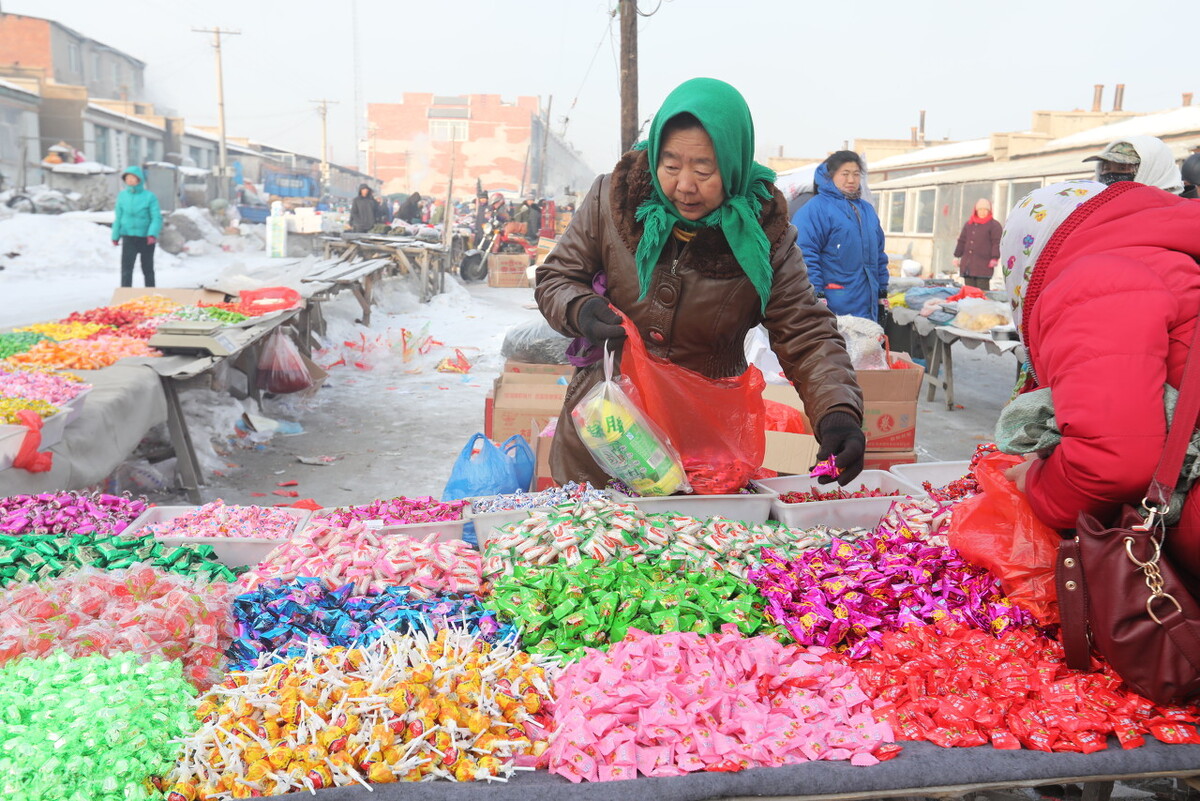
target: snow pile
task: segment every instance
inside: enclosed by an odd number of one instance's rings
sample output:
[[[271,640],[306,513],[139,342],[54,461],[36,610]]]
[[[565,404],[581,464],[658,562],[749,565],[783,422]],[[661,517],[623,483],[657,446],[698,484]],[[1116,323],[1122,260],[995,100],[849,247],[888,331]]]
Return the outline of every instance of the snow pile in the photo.
[[[0,221],[0,256],[10,274],[51,277],[86,274],[102,271],[115,274],[119,262],[118,251],[111,245],[111,229],[82,220],[61,217],[29,214],[19,214],[9,219]]]
[[[43,185],[30,186],[22,192],[11,190],[0,193],[0,203],[18,212],[28,213],[57,214],[78,209],[82,205],[83,196],[76,192],[66,192]]]

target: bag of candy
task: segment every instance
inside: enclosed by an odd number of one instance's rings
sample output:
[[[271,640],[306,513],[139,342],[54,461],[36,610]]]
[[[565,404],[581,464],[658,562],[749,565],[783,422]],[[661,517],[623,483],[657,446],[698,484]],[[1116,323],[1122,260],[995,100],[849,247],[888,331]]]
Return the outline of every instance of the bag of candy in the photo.
[[[591,389],[576,405],[571,414],[573,422],[585,446],[603,469],[642,496],[670,495],[680,491],[691,492],[678,453],[662,430],[651,422],[634,401],[635,391],[626,376],[613,377],[613,353],[606,348],[604,358],[605,380]]]

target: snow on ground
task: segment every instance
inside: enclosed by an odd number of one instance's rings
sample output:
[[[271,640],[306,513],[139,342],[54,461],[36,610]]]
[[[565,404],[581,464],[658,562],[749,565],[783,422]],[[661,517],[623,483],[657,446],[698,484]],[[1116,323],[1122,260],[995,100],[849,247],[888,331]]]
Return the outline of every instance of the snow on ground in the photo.
[[[72,312],[107,304],[120,282],[120,248],[111,245],[111,229],[86,220],[56,215],[18,214],[0,222],[0,329],[61,318]],[[159,248],[155,254],[156,284],[161,287],[196,287],[210,282],[224,271],[241,273],[270,261],[262,252],[232,254],[220,252],[200,257],[175,257]],[[140,287],[142,279],[139,265],[134,268],[134,285]]]

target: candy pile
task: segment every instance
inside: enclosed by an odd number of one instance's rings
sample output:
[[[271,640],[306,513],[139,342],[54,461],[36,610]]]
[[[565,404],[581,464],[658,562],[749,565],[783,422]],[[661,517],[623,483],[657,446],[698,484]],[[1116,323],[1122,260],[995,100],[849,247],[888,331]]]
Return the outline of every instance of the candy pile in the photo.
[[[239,587],[246,591],[255,589],[264,580],[274,578],[289,580],[298,577],[319,577],[334,586],[350,584],[357,595],[380,591],[391,584],[409,586],[417,597],[430,597],[438,592],[457,593],[478,593],[482,580],[480,554],[461,540],[436,542],[433,534],[422,540],[372,531],[359,522],[352,522],[346,528],[311,523],[304,532],[277,547],[261,562],[239,580]]]
[[[164,545],[147,536],[132,537],[85,532],[65,536],[61,534],[0,534],[0,589],[13,582],[30,582],[59,576],[70,568],[92,566],[103,569],[121,569],[142,562],[173,573],[197,576],[209,581],[233,582],[238,572],[217,562],[210,545]]]
[[[484,548],[484,575],[491,576],[512,571],[517,565],[538,566],[561,563],[577,565],[587,558],[602,563],[621,558],[643,561],[662,559],[682,560],[695,570],[724,569],[742,578],[761,563],[760,552],[763,547],[774,547],[779,554],[798,555],[806,550],[827,546],[833,536],[844,533],[823,527],[808,530],[794,529],[775,521],[752,525],[715,516],[705,521],[674,513],[647,514],[633,505],[600,499],[565,503],[549,509],[534,510],[526,520],[505,525],[494,531]],[[867,533],[863,529],[845,535],[852,539]]]
[[[114,535],[120,533],[147,508],[146,499],[97,493],[55,492],[32,495],[18,495],[0,498],[0,533],[13,535],[37,532],[55,534],[96,532],[103,535]]]
[[[569,482],[561,487],[552,487],[536,493],[517,492],[477,498],[472,502],[471,511],[475,513],[483,513],[551,507],[570,502],[584,502],[608,498],[608,493],[604,490],[596,489],[588,482],[581,483]]]
[[[158,797],[147,782],[171,769],[179,747],[174,740],[191,732],[190,701],[196,690],[182,678],[179,663],[154,659],[143,664],[137,654],[119,653],[110,657],[94,656],[74,658],[59,653],[43,659],[19,659],[0,668],[0,739],[5,745],[0,764],[0,785],[6,799],[87,799],[91,801],[128,801]]]
[[[31,371],[0,371],[0,397],[21,398],[40,400],[55,406],[61,406],[75,399],[82,393],[90,389],[89,385],[50,373]]]
[[[6,359],[13,355],[27,351],[37,343],[48,338],[43,334],[32,332],[9,332],[0,334],[0,359]]]
[[[23,367],[40,366],[58,369],[72,369],[89,370],[107,367],[126,357],[157,357],[162,353],[149,347],[143,340],[119,336],[104,336],[94,339],[76,339],[59,342],[44,339],[25,352],[10,356],[7,360],[9,365]]]
[[[138,532],[161,538],[176,537],[201,538],[245,538],[284,539],[296,533],[300,518],[292,511],[269,507],[247,506],[228,506],[218,499],[177,517],[147,526]]]
[[[695,634],[649,635],[638,631],[606,653],[593,652],[565,670],[555,684],[557,728],[548,752],[550,770],[573,781],[631,779],[637,776],[676,776],[695,771],[730,770],[822,760],[849,760],[856,765],[872,765],[896,752],[890,727],[874,719],[870,702],[848,666],[823,658],[824,650],[784,646],[767,637],[742,638],[731,625],[720,634],[704,637]]]
[[[878,717],[888,722],[900,739],[924,739],[946,747],[991,744],[996,748],[1089,753],[1106,748],[1106,737],[1114,734],[1124,748],[1140,746],[1146,732],[1166,743],[1199,743],[1200,735],[1188,723],[1197,721],[1197,709],[1161,708],[1128,690],[1115,676],[1105,673],[1084,673],[1068,670],[1060,644],[1026,631],[1009,631],[997,638],[983,632],[951,623],[886,633],[867,659],[852,663],[865,692],[885,702],[875,710]]]
[[[60,324],[67,325],[74,323],[94,323],[113,328],[120,328],[138,323],[146,318],[146,314],[131,307],[116,306],[116,307],[103,306],[84,311],[77,311],[62,320]],[[78,338],[86,338],[86,335]]]
[[[231,585],[167,574],[143,564],[126,570],[109,571],[87,568],[42,583],[14,584],[0,594],[0,664],[21,655],[42,656],[60,648],[72,656],[132,652],[147,657],[154,655],[183,662],[184,677],[202,689],[222,679],[223,656],[234,630],[230,618]]]
[[[810,551],[793,560],[778,559],[770,550],[764,551],[764,567],[750,573],[750,579],[766,599],[766,613],[801,645],[817,645],[846,651],[850,657],[860,657],[889,630],[901,629],[904,625],[953,619],[997,634],[1033,622],[1029,613],[1007,600],[993,575],[966,562],[954,549],[925,542],[919,535],[904,529],[893,531],[881,527],[873,536],[854,543],[836,541],[828,551]]]
[[[61,411],[58,407],[43,400],[22,398],[0,397],[0,424],[12,425],[21,423],[18,413],[28,409],[44,419]]]
[[[848,490],[838,487],[823,491],[816,487],[802,491],[793,491],[780,494],[779,499],[782,503],[795,504],[813,502],[862,498],[891,497],[900,495],[899,491],[886,492],[879,488],[869,488],[863,483],[858,490]]]
[[[390,499],[378,500],[362,505],[318,510],[313,516],[314,522],[319,520],[337,526],[344,527],[355,521],[380,521],[386,526],[419,523],[455,521],[462,519],[462,510],[467,502],[463,500],[441,502],[429,497],[408,498],[400,496]]]
[[[748,636],[758,633],[765,626],[759,600],[751,587],[723,571],[679,571],[683,564],[664,560],[653,565],[624,560],[602,564],[587,558],[576,566],[555,565],[543,568],[517,568],[512,575],[497,581],[487,605],[520,625],[523,643],[532,653],[561,653],[570,659],[581,657],[587,647],[601,648],[623,639],[632,628],[654,633],[689,631],[705,634],[713,632],[723,624],[732,623]]]
[[[954,504],[929,498],[906,498],[892,503],[888,511],[880,520],[879,528],[888,531],[906,530],[930,544],[943,546],[948,545],[949,527]]]
[[[40,333],[53,340],[62,341],[84,339],[92,335],[107,329],[111,330],[111,326],[102,323],[92,322],[49,322],[34,324],[13,330],[17,332],[27,332]]]
[[[131,311],[144,317],[153,317],[162,315],[185,308],[177,302],[159,294],[145,295],[123,302],[114,308]]]
[[[201,728],[184,742],[183,753],[166,786],[185,800],[261,796],[335,786],[442,778],[460,781],[504,779],[519,766],[530,766],[544,751],[551,724],[548,709],[551,701],[547,660],[516,651],[512,646],[488,645],[464,633],[443,630],[432,640],[427,635],[405,636],[389,632],[366,650],[314,646],[302,656],[253,671],[233,673],[200,702],[195,714]]]
[[[233,604],[237,633],[229,653],[235,670],[255,668],[261,655],[271,653],[283,661],[301,655],[310,641],[327,646],[364,647],[378,640],[385,631],[413,632],[423,630],[434,631],[449,627],[463,630],[489,642],[516,636],[511,626],[501,626],[493,612],[482,608],[473,595],[417,598],[407,586],[392,586],[364,595],[353,594],[351,584],[333,588],[318,578],[296,578],[291,581],[267,580],[252,592],[238,596]]]

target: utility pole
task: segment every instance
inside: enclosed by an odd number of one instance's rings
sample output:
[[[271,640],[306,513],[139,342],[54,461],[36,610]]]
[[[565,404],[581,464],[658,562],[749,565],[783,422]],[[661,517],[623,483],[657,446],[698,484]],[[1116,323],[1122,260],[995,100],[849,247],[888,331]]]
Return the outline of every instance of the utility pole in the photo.
[[[221,49],[221,36],[226,35],[240,35],[240,31],[217,28],[192,28],[193,32],[208,33],[213,34],[213,45],[215,53],[217,84],[219,143],[218,160],[218,196],[227,199],[229,194],[225,115],[223,84],[223,73]]]
[[[637,19],[638,14],[636,0],[619,0],[620,28],[620,88],[621,110],[621,153],[627,152],[633,147],[639,129],[638,112]]]
[[[545,197],[545,182],[546,170],[547,148],[550,132],[550,112],[554,96],[550,95],[543,123],[541,150],[539,165],[538,198]]]
[[[308,101],[317,105],[321,123],[321,162],[320,166],[321,184],[321,191],[322,197],[329,192],[330,172],[328,153],[327,122],[328,105],[338,103],[338,101],[331,101],[323,98],[318,100]]]

